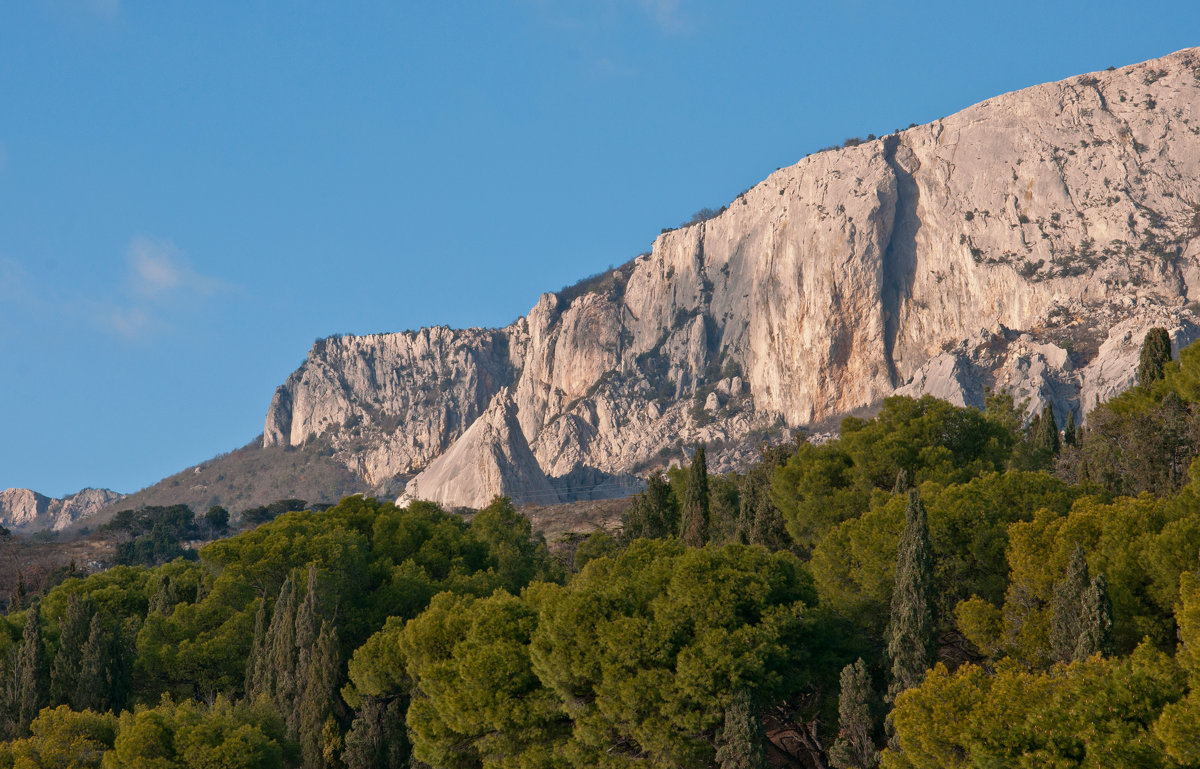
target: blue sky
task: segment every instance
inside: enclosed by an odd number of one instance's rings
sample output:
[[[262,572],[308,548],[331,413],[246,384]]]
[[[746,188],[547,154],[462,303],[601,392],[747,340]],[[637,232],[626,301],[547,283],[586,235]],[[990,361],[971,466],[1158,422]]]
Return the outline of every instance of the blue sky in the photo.
[[[685,0],[515,0],[511,2],[304,2],[129,0],[12,0],[0,8],[0,487],[30,487],[55,496],[98,485],[130,492],[259,434],[269,398],[318,337],[432,326],[502,325],[525,313],[539,295],[644,252],[662,227],[677,224],[702,207],[719,207],[775,169],[823,146],[938,118],[995,94],[1096,69],[1142,61],[1200,42],[1200,2],[1169,2],[689,2]]]

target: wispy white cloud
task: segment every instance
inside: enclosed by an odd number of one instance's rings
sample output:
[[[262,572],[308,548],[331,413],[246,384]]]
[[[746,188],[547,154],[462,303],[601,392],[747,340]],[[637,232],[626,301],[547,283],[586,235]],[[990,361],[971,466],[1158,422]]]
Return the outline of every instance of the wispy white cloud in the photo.
[[[643,11],[650,16],[663,31],[674,33],[682,33],[690,30],[690,26],[686,18],[681,11],[679,0],[637,0]]]
[[[129,340],[146,338],[168,326],[179,310],[195,308],[216,295],[236,291],[236,286],[220,279],[200,274],[193,268],[183,252],[170,241],[140,234],[132,239],[125,253],[126,267],[122,291],[117,292],[117,299],[96,305],[93,316],[102,328]]]
[[[178,298],[182,296],[207,296],[229,288],[223,281],[201,275],[192,268],[181,251],[171,241],[140,235],[132,240],[127,251],[128,271],[127,282],[132,292],[140,298],[158,301]]]

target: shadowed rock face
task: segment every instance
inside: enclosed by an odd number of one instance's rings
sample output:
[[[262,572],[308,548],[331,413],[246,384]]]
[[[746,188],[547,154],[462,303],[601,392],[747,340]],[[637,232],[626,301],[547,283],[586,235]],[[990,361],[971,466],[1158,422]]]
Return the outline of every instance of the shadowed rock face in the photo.
[[[978,405],[985,387],[1009,387],[1034,410],[1050,400],[1060,418],[1110,396],[1131,379],[1141,335],[1152,325],[1167,326],[1179,346],[1197,337],[1197,319],[1186,306],[1200,288],[1200,49],[1190,49],[1153,61],[997,96],[945,119],[853,147],[818,153],[773,174],[708,221],[662,234],[645,254],[582,290],[543,295],[527,316],[497,330],[432,328],[415,332],[323,339],[275,395],[265,426],[265,445],[298,445],[326,432],[338,459],[373,483],[421,470],[449,450],[486,412],[504,387],[519,431],[507,430],[517,454],[522,440],[549,482],[584,470],[619,476],[662,460],[681,442],[707,441],[715,471],[734,467],[748,456],[749,436],[777,426],[803,426],[875,403],[892,392],[931,393]]]

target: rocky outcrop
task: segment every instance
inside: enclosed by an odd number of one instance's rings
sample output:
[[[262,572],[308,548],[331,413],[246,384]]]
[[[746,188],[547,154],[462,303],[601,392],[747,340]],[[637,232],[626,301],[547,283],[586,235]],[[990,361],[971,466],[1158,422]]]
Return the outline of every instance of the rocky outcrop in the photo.
[[[531,503],[550,506],[561,501],[525,441],[517,418],[516,407],[507,388],[501,388],[488,408],[447,451],[435,460],[409,483],[400,502],[418,499],[433,501],[448,507],[484,507],[497,495],[510,496],[516,504]]]
[[[76,522],[87,518],[122,498],[121,494],[105,489],[87,488],[61,499],[50,498],[28,489],[11,488],[0,492],[0,524],[15,531],[26,532],[45,530],[61,531]]]
[[[500,330],[446,329],[321,340],[277,393],[266,420],[265,444],[299,446],[318,437],[328,440],[338,460],[374,483],[419,472],[422,495],[436,469],[439,489],[452,482],[448,463],[432,464],[464,442],[459,457],[490,453],[497,435],[511,437],[508,454],[530,452],[548,481],[594,472],[606,477],[625,475],[680,455],[680,445],[706,441],[716,471],[742,463],[755,442],[770,431],[807,426],[871,405],[893,392],[932,393],[978,406],[986,388],[1008,388],[1031,409],[1053,401],[1060,416],[1109,396],[1130,380],[1142,334],[1151,325],[1167,325],[1178,344],[1196,337],[1197,317],[1188,305],[1200,290],[1200,51],[1192,48],[1158,60],[1000,95],[942,120],[854,146],[814,154],[769,176],[710,220],[661,234],[648,254],[571,289],[542,296],[529,315]],[[507,387],[505,429],[482,441],[472,424],[496,419],[495,398]]]

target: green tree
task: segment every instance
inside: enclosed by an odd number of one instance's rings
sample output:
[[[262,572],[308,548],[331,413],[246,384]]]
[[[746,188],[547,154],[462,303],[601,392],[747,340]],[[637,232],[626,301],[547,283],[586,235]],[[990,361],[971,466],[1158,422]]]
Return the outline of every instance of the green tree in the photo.
[[[26,734],[29,726],[40,710],[49,703],[49,671],[42,640],[40,621],[40,604],[36,602],[27,611],[23,636],[14,667],[13,682],[17,734]]]
[[[647,480],[647,488],[636,496],[631,506],[622,516],[622,526],[621,539],[626,542],[639,538],[660,538],[677,535],[680,529],[679,516],[679,504],[670,486],[659,473],[654,473]]]
[[[681,506],[681,540],[690,547],[702,547],[709,539],[709,487],[704,444],[697,444],[687,477],[687,481]]]
[[[105,752],[112,747],[116,733],[116,718],[108,714],[99,714],[91,711],[75,712],[65,705],[52,709],[43,709],[30,725],[31,736],[8,744],[12,762],[7,765],[25,769],[99,769]]]
[[[874,743],[875,719],[872,711],[874,695],[869,672],[863,659],[859,658],[857,662],[842,669],[840,680],[838,735],[829,752],[830,764],[837,769],[872,769],[878,765],[879,755]]]
[[[1112,608],[1105,581],[1102,575],[1091,578],[1082,547],[1077,545],[1072,553],[1064,578],[1055,585],[1051,609],[1050,641],[1051,651],[1055,660],[1065,662],[1086,659],[1095,653],[1112,653]]]
[[[1074,447],[1077,443],[1077,429],[1073,408],[1068,413],[1063,435],[1063,445]]]
[[[1165,328],[1153,327],[1146,333],[1140,353],[1137,374],[1138,383],[1142,388],[1147,388],[1155,382],[1163,378],[1166,364],[1171,361],[1171,343],[1169,334]]]
[[[763,769],[767,766],[766,753],[766,738],[761,719],[757,713],[751,692],[746,688],[741,688],[734,692],[725,711],[723,725],[716,752],[716,764],[721,769]]]
[[[61,622],[58,648],[50,673],[50,702],[54,704],[73,704],[78,695],[83,659],[84,648],[87,643],[92,611],[87,601],[72,593],[68,598],[66,613]]]
[[[887,640],[887,650],[891,665],[891,683],[889,687],[889,699],[893,699],[900,692],[918,685],[935,660],[937,633],[933,589],[933,564],[926,513],[917,491],[909,491],[904,527],[899,542]]]
[[[311,653],[307,657],[307,665],[303,671],[303,684],[297,708],[302,756],[304,769],[323,769],[333,765],[332,759],[337,752],[326,727],[328,721],[334,718],[338,702],[338,690],[340,682],[340,663],[335,630],[327,623],[323,623]]]
[[[342,758],[348,769],[407,769],[410,749],[404,719],[406,702],[398,697],[387,699],[366,696],[345,739],[346,745]]]

